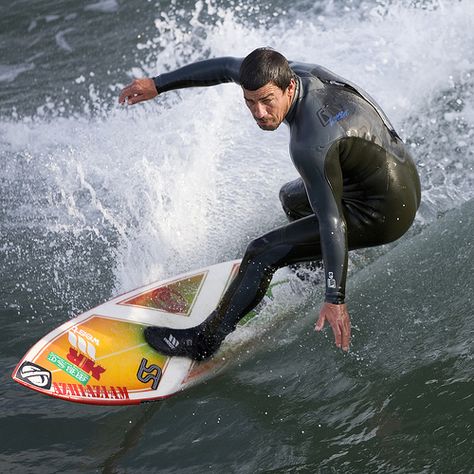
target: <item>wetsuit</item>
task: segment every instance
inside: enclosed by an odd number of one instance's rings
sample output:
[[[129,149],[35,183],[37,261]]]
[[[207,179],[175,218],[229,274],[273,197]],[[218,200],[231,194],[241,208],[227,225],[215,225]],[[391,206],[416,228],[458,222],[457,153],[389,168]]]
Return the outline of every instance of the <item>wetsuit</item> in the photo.
[[[162,328],[147,328],[145,335],[148,342],[159,351],[172,355],[185,355],[198,360],[208,357],[217,349],[226,335],[235,329],[237,322],[263,299],[274,272],[280,267],[308,260],[323,260],[326,284],[325,301],[336,304],[344,303],[348,250],[384,244],[396,240],[406,232],[412,223],[420,202],[420,184],[414,162],[386,116],[373,99],[355,85],[319,66],[290,62],[296,81],[295,95],[284,121],[290,128],[290,152],[292,160],[301,177],[283,186],[280,192],[280,200],[291,222],[260,237],[250,243],[242,260],[239,273],[215,310],[205,322],[196,328],[181,330]],[[228,57],[199,62],[154,78],[158,93],[174,89],[197,86],[208,86],[228,82],[239,83],[239,70],[242,59]],[[171,334],[180,343],[174,350],[163,340]]]

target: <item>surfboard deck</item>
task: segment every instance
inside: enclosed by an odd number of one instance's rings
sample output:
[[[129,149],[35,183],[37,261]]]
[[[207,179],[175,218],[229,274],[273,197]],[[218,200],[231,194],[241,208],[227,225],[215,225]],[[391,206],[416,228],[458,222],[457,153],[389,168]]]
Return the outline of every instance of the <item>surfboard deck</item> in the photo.
[[[204,268],[150,284],[117,297],[66,322],[45,336],[32,347],[19,362],[12,374],[12,379],[28,388],[50,396],[73,402],[103,405],[124,405],[135,404],[167,398],[215,374],[226,363],[220,351],[211,359],[201,362],[182,357],[168,357],[157,352],[147,344],[144,338],[144,328],[151,325],[178,328],[187,328],[197,326],[214,310],[226,289],[239,271],[240,259]],[[281,283],[284,279],[280,277],[273,280],[272,286]],[[256,315],[252,313],[243,319],[246,323]]]

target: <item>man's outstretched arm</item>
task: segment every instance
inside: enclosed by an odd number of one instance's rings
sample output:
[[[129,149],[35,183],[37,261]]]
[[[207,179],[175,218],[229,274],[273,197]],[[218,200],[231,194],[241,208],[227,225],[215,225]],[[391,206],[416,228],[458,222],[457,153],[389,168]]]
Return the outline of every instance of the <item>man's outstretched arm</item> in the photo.
[[[230,82],[239,83],[239,69],[243,58],[223,57],[193,63],[171,72],[162,74],[153,78],[146,78],[136,79],[122,90],[118,100],[120,104],[126,103],[131,105],[154,98],[160,93],[172,90],[190,87],[205,87]]]

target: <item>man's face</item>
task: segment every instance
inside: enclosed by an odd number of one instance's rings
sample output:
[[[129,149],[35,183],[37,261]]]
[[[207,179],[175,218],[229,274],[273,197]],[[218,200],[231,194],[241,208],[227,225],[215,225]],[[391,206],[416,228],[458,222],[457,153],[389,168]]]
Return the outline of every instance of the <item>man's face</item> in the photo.
[[[287,89],[283,91],[276,85],[272,82],[268,83],[255,91],[251,91],[243,88],[244,98],[245,102],[257,124],[261,129],[271,131],[277,129],[285,117],[291,105],[295,90],[295,81],[292,79]]]

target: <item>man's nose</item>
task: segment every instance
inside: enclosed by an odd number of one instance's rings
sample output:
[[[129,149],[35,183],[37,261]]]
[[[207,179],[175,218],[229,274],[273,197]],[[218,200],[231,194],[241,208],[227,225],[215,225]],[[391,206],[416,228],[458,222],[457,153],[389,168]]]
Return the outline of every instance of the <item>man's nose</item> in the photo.
[[[254,118],[259,119],[265,118],[266,112],[264,105],[262,104],[256,103],[253,109],[253,114]]]

